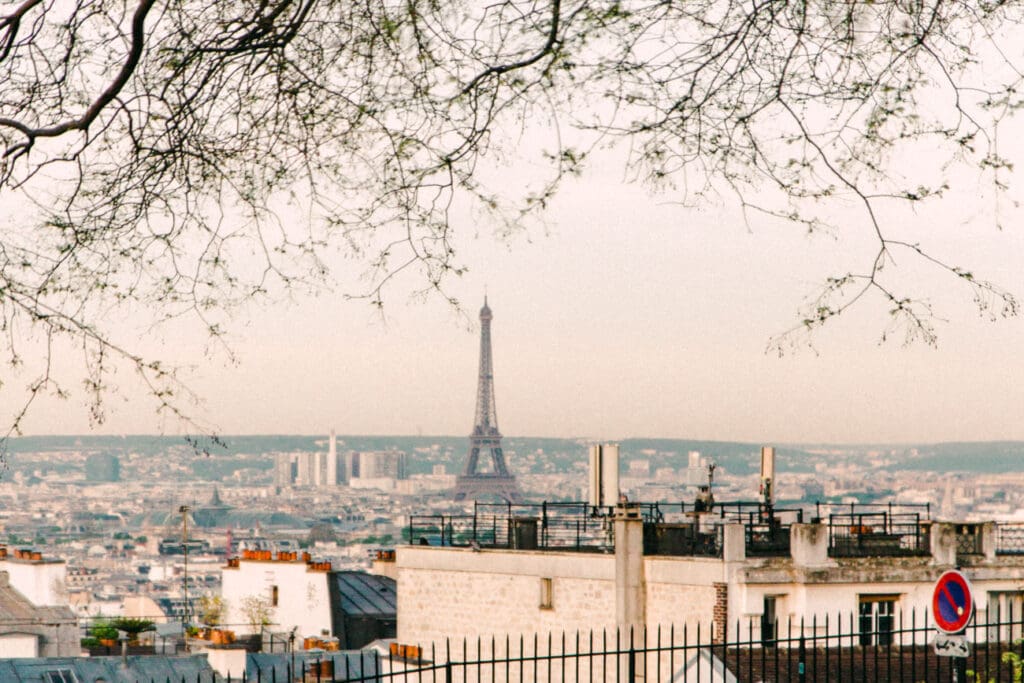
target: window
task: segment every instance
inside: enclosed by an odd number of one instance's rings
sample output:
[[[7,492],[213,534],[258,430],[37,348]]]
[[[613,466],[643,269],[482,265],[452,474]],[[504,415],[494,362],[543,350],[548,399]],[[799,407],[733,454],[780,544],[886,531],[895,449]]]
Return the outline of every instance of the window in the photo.
[[[78,680],[74,673],[71,669],[62,668],[46,671],[43,675],[43,681],[46,683],[78,683]]]
[[[552,578],[540,578],[540,609],[553,609],[553,582]]]
[[[988,630],[988,642],[1014,642],[1021,638],[1024,633],[1022,626],[1022,615],[1024,615],[1024,592],[1017,590],[1012,591],[988,591],[987,616],[989,625]]]
[[[891,645],[897,595],[860,595],[859,600],[859,619],[860,641],[861,646],[878,645]]]
[[[772,647],[776,645],[776,641],[778,637],[778,619],[777,614],[778,600],[779,596],[769,595],[763,597],[763,611],[761,617],[761,633],[762,645],[766,647]]]
[[[277,585],[271,585],[271,606],[274,607],[278,606],[279,598],[279,590]]]

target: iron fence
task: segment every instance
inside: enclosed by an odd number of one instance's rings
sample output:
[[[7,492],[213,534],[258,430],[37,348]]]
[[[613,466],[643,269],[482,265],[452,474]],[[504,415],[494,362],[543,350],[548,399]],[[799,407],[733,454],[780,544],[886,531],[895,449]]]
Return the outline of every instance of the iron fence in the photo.
[[[507,504],[476,503],[472,514],[411,516],[405,534],[409,542],[439,546],[596,551],[611,551],[614,547],[612,507],[595,508],[579,501],[575,503]],[[658,531],[644,533],[647,554],[721,556],[721,523],[741,523],[744,527],[748,556],[786,556],[790,549],[790,524],[804,522],[804,511],[798,508],[774,508],[759,502],[737,502],[717,503],[708,511],[694,505],[657,503],[633,505],[645,523]],[[816,503],[811,522],[828,524],[830,557],[923,556],[930,554],[931,524],[929,504],[834,504]],[[1024,555],[1024,522],[999,522],[994,524],[995,552],[1001,555]],[[978,523],[956,524],[957,555],[967,560],[984,552],[985,525]]]
[[[472,515],[417,515],[409,517],[408,540],[413,544],[462,547],[582,550],[601,550],[613,547],[612,527],[610,523],[611,509],[593,509],[584,503],[502,504],[477,503]],[[643,517],[649,520],[651,506],[647,506]]]
[[[1001,522],[997,524],[996,549],[996,553],[1003,555],[1024,555],[1024,523],[1018,522]]]
[[[885,512],[892,516],[912,513],[917,515],[923,520],[930,520],[930,503],[897,503],[893,502],[881,503],[837,503],[815,502],[815,517],[820,520],[829,514],[846,512],[851,514],[873,512]]]
[[[424,646],[403,646],[401,657],[371,652],[321,660],[311,659],[295,664],[282,655],[275,666],[256,667],[237,678],[202,675],[195,683],[446,683],[706,683],[711,682],[762,683],[925,683],[953,681],[954,658],[939,655],[934,645],[935,631],[927,611],[893,612],[888,619],[866,619],[863,610],[860,614],[832,615],[800,621],[788,620],[767,625],[758,618],[723,629],[719,626],[686,625],[633,632],[604,631],[448,640]],[[1019,607],[1004,614],[997,612],[969,625],[964,634],[969,650],[965,665],[967,681],[989,683],[1021,681],[1024,643],[1020,638],[1024,625]]]
[[[613,507],[591,507],[585,503],[559,503],[521,504],[476,502],[472,515],[415,515],[410,517],[406,535],[409,543],[438,546],[494,548],[608,551],[614,549]],[[750,555],[786,555],[789,551],[789,525],[779,520],[803,521],[803,511],[796,509],[774,509],[759,503],[738,503],[717,504],[710,510],[687,504],[642,503],[630,505],[645,522],[645,550],[648,554],[720,556],[722,551],[722,524],[726,522],[742,523],[747,527],[746,546]]]
[[[745,545],[746,555],[755,557],[790,556],[790,526],[769,522],[761,524],[745,524]]]
[[[715,503],[718,517],[729,522],[747,524],[760,524],[775,521],[779,523],[802,523],[804,519],[804,509],[794,507],[778,507],[759,501],[731,501]]]
[[[478,683],[633,683],[703,683],[710,681],[813,683],[895,682],[918,683],[951,680],[953,660],[937,654],[933,644],[935,630],[927,611],[891,612],[887,619],[866,619],[863,611],[856,615],[832,615],[808,620],[776,622],[768,628],[758,619],[724,629],[714,626],[688,625],[633,632],[614,631],[550,634],[516,638],[445,641],[424,650],[424,667],[391,670],[385,661],[374,683]],[[1020,680],[1024,648],[1019,636],[1024,625],[1020,609],[970,624],[965,635],[971,646],[966,666],[970,680],[990,683]]]
[[[702,530],[697,522],[685,522],[683,523],[657,523],[644,525],[644,555],[721,557],[723,549],[723,526],[714,526],[707,530]]]
[[[920,512],[898,512],[891,509],[872,511],[854,510],[850,512],[837,512],[828,515],[828,554],[832,557],[896,557],[908,555],[926,555],[931,554],[930,521],[923,519]]]

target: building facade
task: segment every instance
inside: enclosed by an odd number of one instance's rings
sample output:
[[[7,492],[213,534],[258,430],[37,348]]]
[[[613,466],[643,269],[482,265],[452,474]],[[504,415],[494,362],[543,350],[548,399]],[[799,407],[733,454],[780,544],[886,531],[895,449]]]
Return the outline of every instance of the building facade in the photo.
[[[790,623],[821,630],[829,620],[851,620],[864,645],[884,644],[886,630],[892,630],[902,615],[923,619],[930,608],[936,579],[946,570],[959,566],[973,584],[978,620],[992,622],[997,614],[1017,614],[1016,632],[987,634],[1004,641],[1019,637],[1024,595],[1024,556],[1013,534],[1024,540],[1024,527],[944,523],[919,518],[902,527],[890,515],[842,516],[805,523],[776,517],[769,523],[731,521],[693,514],[691,522],[655,522],[638,507],[625,506],[606,519],[577,520],[594,528],[593,536],[557,543],[556,535],[566,519],[515,517],[500,521],[473,519],[476,538],[447,521],[438,537],[413,531],[413,544],[397,548],[399,641],[439,647],[447,640],[530,635],[535,633],[614,632],[712,629],[715,640],[724,643],[730,628],[767,642]],[[507,536],[492,533],[507,523]]]

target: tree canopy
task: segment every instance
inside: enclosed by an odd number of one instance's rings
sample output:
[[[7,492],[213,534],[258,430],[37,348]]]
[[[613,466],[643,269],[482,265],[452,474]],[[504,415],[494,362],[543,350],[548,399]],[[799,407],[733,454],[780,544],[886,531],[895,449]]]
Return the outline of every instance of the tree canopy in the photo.
[[[194,315],[214,337],[221,333],[224,311],[277,287],[315,285],[330,276],[321,255],[340,243],[368,269],[364,295],[377,302],[396,273],[414,270],[423,286],[446,297],[445,282],[466,269],[456,249],[460,227],[449,218],[453,201],[470,201],[501,230],[512,230],[547,206],[565,178],[581,172],[599,148],[622,141],[632,178],[665,187],[684,201],[700,202],[708,194],[731,197],[751,216],[785,220],[804,230],[867,230],[877,243],[873,257],[827,279],[791,334],[814,330],[860,300],[880,301],[907,339],[935,339],[931,305],[900,290],[885,278],[894,255],[906,253],[962,282],[982,310],[994,316],[1018,313],[1013,294],[915,243],[893,238],[882,215],[889,202],[919,203],[942,195],[957,164],[980,172],[1000,191],[1012,166],[997,147],[999,124],[1021,104],[1020,77],[1006,28],[1020,26],[1020,3],[988,1],[501,0],[491,3],[426,0],[237,0],[24,0],[0,6],[0,202],[11,209],[0,231],[0,314],[11,362],[19,362],[24,329],[45,340],[44,355],[58,337],[80,345],[90,363],[86,383],[96,421],[103,418],[102,397],[111,363],[127,363],[144,379],[164,411],[179,411],[174,371],[109,334],[104,318],[112,308],[144,309],[160,320]],[[486,155],[513,150],[524,132],[538,125],[553,132],[532,161],[547,170],[528,187],[509,193],[478,173]],[[27,405],[39,392],[64,390],[48,366],[27,389]],[[917,149],[935,157],[927,172],[899,164],[900,154]],[[835,205],[858,207],[858,225],[833,225]]]

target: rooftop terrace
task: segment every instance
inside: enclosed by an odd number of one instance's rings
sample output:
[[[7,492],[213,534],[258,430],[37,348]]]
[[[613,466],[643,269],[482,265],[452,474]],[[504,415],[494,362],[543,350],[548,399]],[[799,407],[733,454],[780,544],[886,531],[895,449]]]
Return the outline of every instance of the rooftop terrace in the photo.
[[[725,525],[743,525],[746,557],[788,557],[793,524],[820,524],[828,530],[828,555],[832,558],[929,556],[932,551],[931,535],[934,521],[928,504],[843,504],[817,503],[812,507],[775,507],[758,502],[734,501],[702,506],[698,504],[637,503],[628,505],[644,522],[644,554],[649,555],[722,557]],[[615,545],[612,507],[593,507],[585,503],[544,503],[536,504],[476,503],[472,515],[418,515],[410,517],[407,531],[409,543],[422,545],[548,551],[613,552]],[[1024,555],[1024,522],[989,522],[985,523],[954,523],[958,559],[989,555]]]

